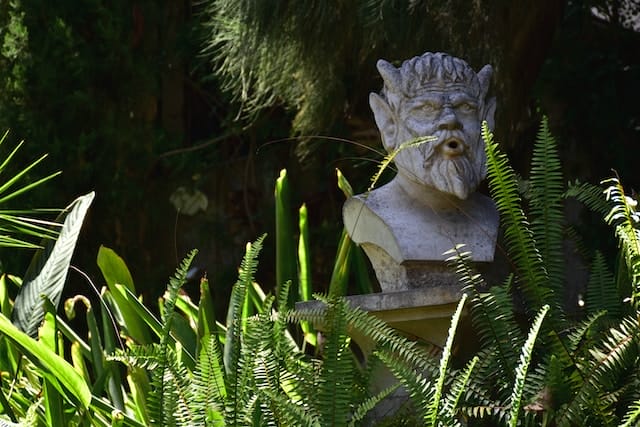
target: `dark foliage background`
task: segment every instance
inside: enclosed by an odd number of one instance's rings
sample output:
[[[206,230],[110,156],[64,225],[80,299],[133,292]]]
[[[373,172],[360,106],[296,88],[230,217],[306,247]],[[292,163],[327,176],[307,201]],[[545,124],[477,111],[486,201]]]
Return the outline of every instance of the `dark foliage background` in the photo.
[[[156,295],[184,252],[194,247],[201,249],[198,264],[224,299],[234,280],[245,242],[273,229],[273,185],[281,167],[286,167],[292,180],[294,206],[309,205],[315,282],[320,290],[327,283],[341,227],[340,212],[342,197],[335,183],[335,167],[340,167],[360,192],[375,169],[369,151],[352,144],[307,136],[330,135],[377,147],[377,136],[367,103],[368,94],[382,85],[374,67],[378,57],[397,62],[428,50],[443,51],[465,58],[477,69],[488,62],[495,66],[494,90],[499,102],[496,138],[505,143],[516,166],[526,166],[541,112],[548,113],[552,130],[558,137],[568,178],[598,181],[616,168],[630,189],[640,185],[634,166],[640,134],[640,40],[638,7],[633,0],[531,1],[479,0],[471,3],[461,0],[416,1],[304,2],[67,0],[8,0],[0,3],[0,128],[11,128],[13,138],[28,140],[28,156],[49,152],[48,166],[65,174],[27,201],[36,206],[62,206],[79,194],[95,189],[97,193],[74,263],[98,278],[95,259],[100,243],[113,248],[127,260],[141,289]],[[207,207],[194,215],[178,214],[169,199],[180,186],[191,194],[199,191],[207,197]],[[272,286],[273,241],[267,240],[260,271],[266,286]],[[29,254],[0,253],[4,267],[20,275]],[[238,64],[254,78],[245,97],[238,90]],[[220,27],[220,16],[236,26]]]

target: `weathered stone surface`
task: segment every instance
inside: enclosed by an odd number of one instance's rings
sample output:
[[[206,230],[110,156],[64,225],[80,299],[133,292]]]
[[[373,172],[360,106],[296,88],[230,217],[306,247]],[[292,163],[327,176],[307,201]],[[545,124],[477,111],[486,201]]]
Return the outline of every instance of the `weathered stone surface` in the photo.
[[[455,278],[444,270],[444,252],[460,244],[465,244],[476,262],[489,262],[493,260],[498,226],[498,215],[492,200],[474,191],[486,175],[486,160],[481,133],[481,123],[485,120],[492,129],[496,100],[487,96],[492,70],[487,64],[478,74],[462,60],[442,53],[427,53],[404,62],[399,69],[383,60],[378,62],[378,69],[384,80],[383,92],[370,94],[370,102],[384,147],[388,153],[395,153],[394,161],[398,172],[392,181],[378,189],[349,199],[342,210],[346,228],[353,241],[361,245],[371,260],[383,292],[456,284]],[[430,136],[434,139],[407,146],[398,151],[402,143]]]

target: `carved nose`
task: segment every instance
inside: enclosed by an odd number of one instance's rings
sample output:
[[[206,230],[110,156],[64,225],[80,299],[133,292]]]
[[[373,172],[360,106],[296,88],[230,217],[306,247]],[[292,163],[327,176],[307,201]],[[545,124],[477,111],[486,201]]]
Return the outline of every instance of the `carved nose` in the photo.
[[[458,130],[462,128],[462,125],[458,119],[454,111],[450,108],[446,108],[442,113],[438,125],[439,130]]]

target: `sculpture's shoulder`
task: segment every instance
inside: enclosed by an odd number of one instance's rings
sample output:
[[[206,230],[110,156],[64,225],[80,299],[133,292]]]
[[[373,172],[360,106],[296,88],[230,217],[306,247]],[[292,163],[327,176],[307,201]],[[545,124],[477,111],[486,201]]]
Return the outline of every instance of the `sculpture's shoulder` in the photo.
[[[382,247],[393,257],[399,259],[401,258],[400,250],[397,244],[396,236],[388,218],[392,213],[394,193],[387,185],[369,192],[352,197],[345,202],[343,209],[343,221],[347,232],[353,241],[358,244],[369,243]]]
[[[489,261],[493,259],[499,219],[498,212],[492,199],[479,193],[475,193],[465,200],[459,200],[453,205],[445,209],[422,204],[389,184],[371,192],[350,198],[343,207],[343,218],[346,230],[355,243],[365,245],[374,245],[382,249],[398,262],[417,260],[442,260],[447,257],[443,253],[461,243],[465,243],[476,261]]]

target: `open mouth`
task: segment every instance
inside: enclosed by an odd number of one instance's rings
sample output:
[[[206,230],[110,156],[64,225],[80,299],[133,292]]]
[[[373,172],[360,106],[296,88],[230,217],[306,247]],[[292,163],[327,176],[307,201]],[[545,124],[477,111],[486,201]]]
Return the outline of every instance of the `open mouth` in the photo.
[[[440,149],[445,156],[450,157],[455,157],[463,154],[465,150],[465,146],[463,141],[459,138],[451,136],[444,139],[440,145]]]

